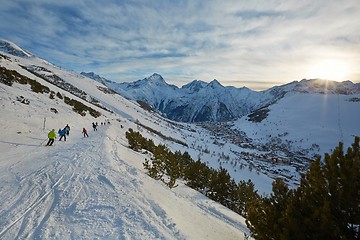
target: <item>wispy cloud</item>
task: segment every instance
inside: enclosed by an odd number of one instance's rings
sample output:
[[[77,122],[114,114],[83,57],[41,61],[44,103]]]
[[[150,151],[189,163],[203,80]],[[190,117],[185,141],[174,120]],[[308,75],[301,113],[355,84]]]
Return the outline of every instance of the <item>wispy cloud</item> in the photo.
[[[48,61],[76,71],[94,71],[112,80],[121,81],[136,80],[157,72],[179,86],[186,79],[200,79],[208,81],[216,78],[225,85],[229,83],[238,86],[251,83],[268,82],[269,86],[304,78],[309,66],[324,59],[335,58],[355,66],[360,64],[360,7],[357,0],[337,1],[282,1],[278,0],[266,1],[211,0],[207,1],[172,1],[168,0],[154,1],[109,1],[82,0],[74,1],[58,1],[38,0],[29,2],[25,0],[13,0],[2,4],[0,11],[0,36],[16,43]],[[355,69],[346,76],[354,81],[359,81],[359,70]]]

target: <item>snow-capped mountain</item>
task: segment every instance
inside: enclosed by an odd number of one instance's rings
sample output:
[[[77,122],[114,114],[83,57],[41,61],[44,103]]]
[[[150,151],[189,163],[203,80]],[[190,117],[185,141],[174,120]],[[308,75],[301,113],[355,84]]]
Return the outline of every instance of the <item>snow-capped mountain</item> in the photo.
[[[245,87],[241,88],[237,88],[229,86],[223,87],[216,79],[208,83],[199,80],[195,80],[179,88],[173,85],[167,84],[161,75],[155,73],[148,78],[128,83],[103,82],[107,86],[123,96],[130,99],[144,102],[160,112],[169,119],[182,122],[202,122],[206,121],[215,122],[231,121],[239,118],[270,105],[282,98],[287,92],[294,92],[328,94],[343,94],[347,95],[360,93],[360,84],[355,84],[349,81],[339,83],[337,82],[318,79],[295,81],[291,83],[276,87],[260,92],[254,91]],[[91,77],[96,80],[97,78]]]
[[[163,78],[158,74],[154,73],[153,75],[147,78],[130,83],[122,83],[118,84],[116,88],[113,90],[126,97],[130,99],[137,100],[145,101],[146,102],[155,109],[162,104],[166,100],[168,95],[176,94],[176,86],[167,84]],[[136,98],[133,96],[136,95]]]
[[[250,113],[255,110],[269,104],[274,100],[274,96],[270,94],[253,91],[247,88],[224,87],[216,80],[206,83],[202,81],[196,80],[179,88],[176,86],[167,84],[161,75],[155,73],[150,77],[130,83],[122,83],[115,85],[106,85],[126,98],[145,102],[149,105],[163,114],[169,119],[182,122],[224,121],[232,120]]]
[[[0,52],[4,52],[12,55],[15,56],[26,58],[29,57],[35,57],[33,54],[27,51],[22,49],[15,44],[11,42],[4,39],[0,38]]]
[[[93,72],[87,72],[89,73],[83,72],[79,73],[84,76],[92,79],[95,80],[100,83],[105,84],[103,85],[111,84],[112,82],[103,77],[102,77],[98,75]]]
[[[340,82],[326,80],[320,79],[312,79],[308,80],[304,79],[300,81],[294,81],[290,83],[280,86],[276,86],[264,91],[265,93],[269,93],[275,96],[277,95],[280,96],[288,92],[299,92],[303,93],[322,94],[339,94],[343,95],[360,94],[360,83],[354,83],[350,81],[346,81]]]

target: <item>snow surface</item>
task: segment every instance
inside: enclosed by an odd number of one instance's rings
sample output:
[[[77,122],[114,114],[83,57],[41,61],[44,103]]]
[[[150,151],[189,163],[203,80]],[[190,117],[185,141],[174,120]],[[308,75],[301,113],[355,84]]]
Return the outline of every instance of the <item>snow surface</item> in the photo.
[[[354,142],[354,136],[360,136],[359,119],[360,121],[360,101],[350,101],[354,98],[360,98],[360,94],[345,95],[337,94],[312,94],[296,92],[288,92],[285,97],[269,107],[269,113],[268,117],[259,123],[249,122],[245,116],[236,122],[236,128],[243,130],[251,138],[263,143],[268,143],[274,140],[274,137],[278,137],[281,141],[290,143],[287,145],[294,150],[313,149],[311,154],[318,154],[322,156],[326,153],[330,153],[338,144],[339,142],[343,142],[345,147],[349,147]],[[314,148],[314,144],[320,146]]]
[[[236,239],[243,237],[246,230],[243,218],[200,194],[182,185],[172,190],[147,176],[142,169],[141,163],[142,156],[128,149],[123,131],[118,125],[111,125],[100,127],[98,132],[89,132],[90,138],[81,138],[80,129],[72,129],[67,142],[56,141],[54,148],[41,145],[43,134],[34,133],[19,137],[8,138],[1,141],[0,146],[2,154],[0,159],[1,183],[0,194],[2,204],[0,210],[0,238],[5,239]]]
[[[21,68],[18,64],[44,66],[94,97],[115,113],[110,113],[92,106],[103,114],[100,118],[95,119],[88,114],[84,118],[74,111],[60,99],[50,99],[48,95],[31,92],[29,85],[15,84],[11,87],[0,83],[0,123],[3,129],[0,140],[0,239],[244,239],[244,233],[249,234],[244,218],[179,182],[179,186],[170,190],[166,185],[147,176],[142,165],[147,155],[129,150],[124,132],[129,128],[137,129],[136,121],[158,130],[167,136],[183,140],[183,136],[194,133],[186,130],[187,125],[182,125],[181,131],[161,118],[144,111],[135,104],[117,95],[106,94],[98,90],[99,83],[75,73],[68,72],[34,57],[30,59],[12,57],[11,62],[1,58],[0,66],[5,66],[48,86],[55,92],[61,93],[89,105],[84,101],[50,84]],[[45,146],[48,130],[63,128],[67,123],[71,128],[70,135],[65,142],[56,140],[54,146],[50,147]],[[111,123],[100,127],[97,132],[92,131],[91,123],[95,121],[99,123],[109,119]],[[139,129],[145,137],[152,137],[156,143],[165,142],[147,131]],[[30,104],[26,105],[16,101],[16,96],[22,96],[30,100]],[[180,145],[165,141],[170,148],[185,150]],[[81,131],[84,126],[89,130],[89,138],[83,138]],[[50,107],[55,107],[59,114],[49,111]],[[192,140],[196,142],[196,135]]]

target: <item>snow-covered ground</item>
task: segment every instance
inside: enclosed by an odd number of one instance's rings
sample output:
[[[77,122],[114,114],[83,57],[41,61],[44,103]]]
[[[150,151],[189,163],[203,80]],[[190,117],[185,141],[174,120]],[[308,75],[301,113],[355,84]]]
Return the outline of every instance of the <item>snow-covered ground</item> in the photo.
[[[129,149],[125,137],[127,121],[120,123],[126,128],[121,128],[119,122],[111,120],[111,124],[102,126],[95,132],[89,128],[89,138],[83,138],[81,128],[90,124],[90,120],[78,118],[69,113],[53,120],[50,128],[68,123],[72,126],[67,142],[55,140],[55,146],[45,146],[47,131],[42,129],[42,119],[27,121],[30,117],[18,111],[14,112],[8,107],[1,110],[1,120],[6,132],[0,139],[0,202],[0,239],[242,239],[247,231],[243,218],[226,208],[210,200],[199,193],[183,185],[171,190],[163,184],[148,177],[142,167],[144,156]],[[40,127],[29,127],[27,131],[24,126],[18,126],[28,122]],[[15,110],[23,105],[16,103]]]
[[[269,116],[259,123],[255,123],[247,120],[247,117],[243,117],[236,122],[236,127],[246,132],[248,136],[255,140],[264,144],[273,142],[279,139],[290,149],[294,151],[305,149],[309,149],[309,155],[314,154],[324,155],[324,153],[330,153],[341,141],[347,147],[354,142],[354,136],[360,136],[359,119],[360,121],[360,102],[351,100],[360,98],[359,94],[348,95],[336,94],[313,94],[294,92],[290,92],[283,98],[269,107]]]
[[[180,182],[178,187],[170,189],[159,181],[155,181],[145,174],[142,164],[147,156],[134,152],[127,147],[125,132],[129,127],[136,128],[136,124],[120,115],[103,112],[104,116],[97,120],[88,115],[82,117],[61,101],[49,99],[48,95],[35,93],[29,90],[29,86],[15,83],[12,87],[0,84],[0,123],[4,131],[0,138],[0,199],[2,203],[0,209],[0,239],[241,239],[248,233],[244,218],[187,187]],[[48,130],[63,128],[67,123],[72,127],[67,142],[56,140],[54,147],[46,147]],[[91,130],[91,121],[103,122],[109,118],[111,123],[100,127],[97,133]],[[129,114],[133,115],[142,122],[146,120],[133,108],[129,107]],[[30,100],[29,106],[16,101],[16,97],[21,95]],[[83,138],[81,132],[83,126],[89,130],[89,138]],[[48,108],[55,106],[59,114],[51,113]],[[175,136],[169,129],[165,134]],[[147,132],[143,131],[144,136],[150,136]],[[120,109],[128,107],[121,105]]]
[[[147,156],[133,151],[128,148],[125,132],[128,128],[138,129],[136,121],[182,141],[183,134],[190,134],[185,125],[180,130],[162,119],[142,109],[118,95],[106,94],[98,90],[96,82],[73,73],[66,72],[39,59],[19,59],[12,58],[11,61],[0,59],[0,65],[36,80],[54,91],[78,100],[101,112],[102,116],[96,119],[88,114],[84,117],[76,113],[59,98],[50,99],[48,94],[34,93],[29,86],[15,83],[11,87],[0,83],[0,123],[2,130],[0,137],[0,239],[242,239],[248,232],[244,218],[179,182],[179,186],[170,190],[166,185],[147,176],[142,164]],[[18,63],[45,66],[75,85],[80,87],[115,113],[110,113],[94,106],[31,74],[19,66]],[[55,141],[55,146],[45,146],[49,130],[63,128],[67,123],[72,127],[67,141]],[[153,137],[155,142],[159,143],[164,140],[143,129],[139,129],[145,137]],[[20,102],[15,99],[21,95],[30,101],[29,105]],[[99,130],[95,132],[91,129],[91,122],[99,122]],[[84,126],[89,130],[89,138],[84,138],[81,132]],[[180,145],[165,141],[176,149]],[[57,108],[58,114],[51,112],[49,108]],[[110,124],[102,125],[100,123],[110,119]]]

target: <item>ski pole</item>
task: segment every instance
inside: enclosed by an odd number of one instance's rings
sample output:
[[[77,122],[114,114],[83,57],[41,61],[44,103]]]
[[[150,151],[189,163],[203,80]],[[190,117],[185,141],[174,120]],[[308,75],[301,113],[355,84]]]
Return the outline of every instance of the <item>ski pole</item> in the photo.
[[[41,146],[47,139],[47,138],[42,142],[41,142],[39,146]]]

